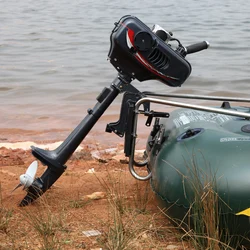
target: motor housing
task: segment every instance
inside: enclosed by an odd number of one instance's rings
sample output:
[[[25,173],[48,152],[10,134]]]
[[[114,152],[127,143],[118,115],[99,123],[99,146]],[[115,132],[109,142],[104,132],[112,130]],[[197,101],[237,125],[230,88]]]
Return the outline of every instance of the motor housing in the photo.
[[[153,80],[151,79],[159,80],[167,85],[175,87],[177,86],[181,86],[191,73],[191,66],[187,60],[182,55],[176,51],[168,44],[159,37],[147,26],[137,18],[132,16],[123,16],[115,25],[110,37],[111,45],[108,56],[112,65],[116,68],[119,73],[129,76],[132,79],[136,79],[140,81]]]

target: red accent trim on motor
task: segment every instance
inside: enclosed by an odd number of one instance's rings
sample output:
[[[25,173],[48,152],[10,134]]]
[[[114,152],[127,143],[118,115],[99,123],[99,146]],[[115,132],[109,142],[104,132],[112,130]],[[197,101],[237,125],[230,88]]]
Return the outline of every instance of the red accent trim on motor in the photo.
[[[145,58],[139,53],[137,51],[135,56],[137,60],[145,66],[148,70],[162,78],[168,80],[178,80],[174,78],[173,78],[170,76],[168,76],[168,77],[161,74],[149,64],[151,67],[148,66],[143,60],[145,60],[146,62]],[[133,46],[134,46],[134,31],[127,26],[123,23],[121,23],[123,26],[127,28],[128,36],[130,41]],[[143,59],[142,61],[141,58]]]

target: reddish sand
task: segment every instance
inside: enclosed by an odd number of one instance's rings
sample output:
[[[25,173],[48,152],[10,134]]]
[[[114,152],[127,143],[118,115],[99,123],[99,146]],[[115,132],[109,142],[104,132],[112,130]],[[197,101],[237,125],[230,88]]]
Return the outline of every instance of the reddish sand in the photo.
[[[17,207],[27,192],[20,188],[11,193],[13,189],[19,182],[19,176],[25,172],[27,167],[34,159],[30,150],[0,148],[0,236],[0,249],[104,249],[108,249],[108,245],[112,241],[112,237],[125,237],[131,245],[126,249],[190,249],[186,243],[179,240],[180,233],[173,229],[171,224],[158,208],[157,203],[148,183],[136,181],[128,171],[127,165],[121,164],[118,160],[113,160],[111,155],[104,155],[100,162],[91,157],[90,151],[115,146],[122,150],[122,140],[115,135],[109,135],[106,139],[102,136],[96,136],[94,132],[82,145],[83,149],[75,153],[67,163],[68,169],[52,187],[39,199],[31,205],[25,208]],[[52,142],[45,139],[43,132],[12,129],[1,129],[1,143],[7,143],[11,141],[23,141],[31,138],[38,142]],[[98,230],[102,235],[86,237],[83,232],[90,230]],[[95,192],[101,192],[101,197],[95,201],[85,197]],[[119,201],[123,203],[121,208],[125,210],[117,217],[117,210],[112,204],[120,204]],[[41,175],[46,167],[39,164],[37,176]],[[145,213],[138,212],[139,206],[145,206]],[[53,232],[45,232],[50,224],[51,222]],[[114,231],[119,229],[119,225],[125,227],[120,231]],[[146,202],[141,201],[141,197],[147,198]],[[119,143],[113,140],[113,138],[120,139]],[[53,218],[57,218],[57,223],[53,222]],[[121,220],[117,226],[117,218]],[[60,133],[60,130],[50,132]],[[141,170],[144,175],[146,170]],[[41,226],[43,231],[38,231]],[[9,140],[10,136],[15,140]],[[109,249],[114,249],[111,245]]]

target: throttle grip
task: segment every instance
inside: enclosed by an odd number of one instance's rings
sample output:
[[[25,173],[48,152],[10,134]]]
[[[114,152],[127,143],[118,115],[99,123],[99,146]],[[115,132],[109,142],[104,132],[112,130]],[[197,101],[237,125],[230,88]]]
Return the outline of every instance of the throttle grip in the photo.
[[[201,42],[200,42],[186,47],[186,54],[189,54],[201,51],[202,50],[207,49],[209,46],[209,42],[205,41]]]

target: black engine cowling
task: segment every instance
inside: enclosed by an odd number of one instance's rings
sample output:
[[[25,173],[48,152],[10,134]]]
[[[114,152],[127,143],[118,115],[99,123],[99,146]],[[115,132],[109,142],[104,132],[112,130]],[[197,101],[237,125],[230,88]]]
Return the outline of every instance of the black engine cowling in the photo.
[[[111,45],[108,56],[112,65],[117,69],[117,71],[130,77],[137,80],[142,81],[154,79],[159,80],[168,85],[173,87],[180,86],[187,79],[191,72],[191,66],[186,59],[174,50],[154,33],[152,32],[150,28],[143,23],[138,18],[131,16],[125,16],[117,23],[115,23],[115,27],[112,32],[110,37]]]

